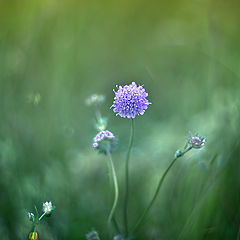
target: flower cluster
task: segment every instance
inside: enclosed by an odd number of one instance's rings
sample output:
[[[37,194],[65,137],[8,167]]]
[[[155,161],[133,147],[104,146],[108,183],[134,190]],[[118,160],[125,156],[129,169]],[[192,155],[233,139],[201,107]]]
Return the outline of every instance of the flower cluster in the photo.
[[[193,149],[200,149],[204,147],[207,138],[197,135],[193,135],[190,133],[185,146],[183,150],[176,150],[175,157],[163,174],[159,181],[155,192],[150,203],[143,212],[132,231],[133,232],[128,232],[128,204],[129,166],[129,161],[133,144],[134,134],[134,123],[133,119],[138,115],[143,115],[150,104],[152,104],[147,100],[148,94],[142,86],[138,86],[134,81],[131,84],[122,86],[117,86],[117,91],[113,90],[115,94],[112,106],[114,112],[121,117],[126,118],[131,118],[131,134],[129,146],[126,158],[125,178],[126,184],[124,204],[124,236],[121,231],[117,234],[112,236],[114,240],[132,239],[141,226],[144,222],[161,188],[163,182],[168,173],[178,158],[183,157],[188,152]],[[108,226],[110,230],[114,214],[117,206],[119,194],[117,176],[110,152],[116,147],[117,140],[113,133],[107,130],[107,124],[103,122],[100,111],[100,104],[102,100],[99,96],[94,95],[89,99],[89,103],[95,105],[97,124],[97,130],[99,131],[93,140],[93,148],[108,155],[111,169],[114,189],[114,200],[112,208],[108,218]],[[98,233],[94,229],[86,235],[86,240],[100,240]]]
[[[137,86],[135,82],[133,82],[129,85],[121,86],[119,86],[117,91],[114,90],[115,94],[114,101],[112,107],[114,107],[113,111],[117,113],[117,115],[122,116],[120,117],[135,118],[137,114],[138,115],[143,115],[149,104],[152,104],[145,98],[149,95],[145,91],[145,89],[141,86]]]
[[[109,131],[107,130],[99,132],[94,138],[93,141],[93,147],[98,150],[98,151],[106,154],[107,150],[107,148],[110,152],[112,151],[116,148],[117,142],[117,140],[115,136]]]
[[[54,207],[51,201],[49,202],[44,202],[42,205],[42,213],[40,217],[38,210],[35,206],[35,214],[31,212],[29,212],[27,213],[28,219],[32,222],[33,226],[33,232],[30,232],[29,237],[30,240],[38,240],[38,234],[36,230],[37,228],[37,226],[40,222],[45,216],[50,216],[52,212],[55,208],[55,205]]]

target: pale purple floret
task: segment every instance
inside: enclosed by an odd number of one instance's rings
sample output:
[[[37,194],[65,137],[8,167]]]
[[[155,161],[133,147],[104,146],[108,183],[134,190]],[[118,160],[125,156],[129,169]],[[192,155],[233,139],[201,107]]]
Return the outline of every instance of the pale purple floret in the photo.
[[[94,148],[96,148],[100,145],[98,143],[94,142],[93,145]]]
[[[110,139],[110,140],[114,138],[115,138],[113,134],[114,133],[109,132],[111,131],[106,130],[104,131],[102,131],[97,134],[94,138],[94,143],[97,143],[105,139]],[[98,146],[96,145],[95,145],[96,147]]]
[[[119,86],[117,91],[114,90],[115,94],[114,101],[112,107],[114,107],[113,110],[115,112],[120,116],[126,118],[124,117],[131,118],[135,118],[137,114],[138,115],[143,115],[149,104],[152,104],[145,98],[149,95],[145,91],[145,89],[141,86],[137,86],[135,82],[133,82],[129,85],[121,86]]]
[[[200,137],[196,136],[195,137],[191,137],[189,141],[189,144],[194,148],[202,148],[205,144],[206,139],[204,137]]]
[[[107,153],[106,152],[106,148],[109,147],[110,147],[110,151],[114,150],[116,148],[117,140],[115,136],[109,131],[107,130],[99,132],[94,138],[93,141],[93,146],[94,148],[99,150],[99,152]]]
[[[202,136],[200,137],[197,133],[194,137],[190,131],[189,135],[190,135],[188,140],[188,144],[193,148],[199,149],[203,147],[205,145],[206,139],[206,138]]]

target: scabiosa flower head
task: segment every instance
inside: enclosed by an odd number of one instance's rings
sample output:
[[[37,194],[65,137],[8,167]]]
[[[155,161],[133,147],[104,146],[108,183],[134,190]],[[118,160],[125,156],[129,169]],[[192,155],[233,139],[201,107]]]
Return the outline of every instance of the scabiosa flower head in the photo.
[[[135,118],[137,114],[138,115],[143,115],[149,104],[152,104],[145,98],[149,95],[145,91],[145,89],[141,86],[137,86],[135,82],[133,82],[129,85],[121,86],[119,86],[117,91],[114,90],[115,94],[114,101],[112,107],[114,107],[113,110],[115,112],[120,116],[126,118],[124,117],[131,118]]]
[[[188,144],[193,148],[198,149],[202,148],[205,144],[206,140],[206,138],[202,136],[198,136],[198,134],[195,136],[192,135],[192,133],[190,133],[190,136],[188,140]]]
[[[107,154],[107,149],[109,149],[109,151],[113,151],[116,147],[117,143],[117,138],[109,131],[107,130],[99,132],[94,138],[93,141],[93,147],[99,151],[99,152]]]
[[[42,212],[46,214],[48,216],[50,216],[52,212],[55,208],[52,204],[52,202],[50,201],[48,202],[46,202],[42,204]]]

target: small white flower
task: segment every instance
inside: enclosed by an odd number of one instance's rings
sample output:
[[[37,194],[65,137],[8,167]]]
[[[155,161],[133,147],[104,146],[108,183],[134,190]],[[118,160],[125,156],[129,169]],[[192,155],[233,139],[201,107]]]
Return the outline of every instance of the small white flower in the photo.
[[[48,214],[50,214],[54,209],[54,208],[51,201],[49,202],[47,202],[43,203],[42,208],[43,213]]]

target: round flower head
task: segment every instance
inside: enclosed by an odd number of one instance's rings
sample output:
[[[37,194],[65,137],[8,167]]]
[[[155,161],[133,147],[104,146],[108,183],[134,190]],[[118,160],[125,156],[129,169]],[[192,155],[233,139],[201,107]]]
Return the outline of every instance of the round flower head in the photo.
[[[109,151],[111,151],[115,149],[117,144],[117,140],[115,136],[109,131],[107,130],[99,132],[94,138],[93,141],[93,147],[99,151],[99,152],[107,154],[107,150],[109,147]]]
[[[193,148],[198,149],[202,148],[205,144],[206,140],[206,138],[202,136],[202,137],[197,136],[199,135],[194,136],[193,137],[191,132],[190,135],[190,136],[188,140],[188,144]]]
[[[49,202],[47,202],[43,203],[42,208],[42,212],[46,214],[48,216],[50,216],[55,207],[53,206],[51,201]]]
[[[120,117],[135,118],[137,114],[138,115],[143,115],[149,104],[152,104],[145,98],[149,95],[145,91],[145,89],[141,86],[137,86],[135,82],[133,82],[129,85],[121,86],[119,86],[117,91],[114,90],[115,94],[114,101],[112,107],[114,107],[113,111],[117,113],[117,115],[122,116]]]

